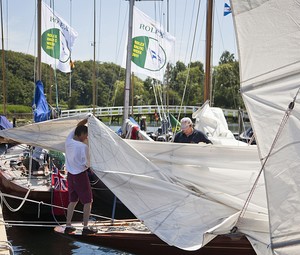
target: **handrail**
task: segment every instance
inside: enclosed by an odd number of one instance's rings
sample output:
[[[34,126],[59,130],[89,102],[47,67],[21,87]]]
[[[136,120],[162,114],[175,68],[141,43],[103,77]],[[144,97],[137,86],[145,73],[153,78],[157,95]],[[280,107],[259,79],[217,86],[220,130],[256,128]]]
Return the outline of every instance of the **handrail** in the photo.
[[[100,117],[118,116],[122,116],[123,114],[124,107],[122,106],[117,106],[113,107],[99,107],[95,108],[95,116]],[[136,115],[145,115],[154,114],[158,109],[159,108],[155,105],[144,105],[140,106],[134,106],[133,109],[133,114]],[[83,108],[79,109],[63,110],[61,112],[61,117],[67,117],[72,116],[77,114],[88,113],[93,113],[93,108]],[[183,115],[187,114],[191,114],[199,109],[200,106],[182,106],[181,112]],[[224,114],[226,117],[230,117],[237,118],[238,116],[238,110],[230,109],[223,109]],[[168,109],[170,113],[175,114],[179,112],[180,106],[178,105],[169,105],[169,109]]]

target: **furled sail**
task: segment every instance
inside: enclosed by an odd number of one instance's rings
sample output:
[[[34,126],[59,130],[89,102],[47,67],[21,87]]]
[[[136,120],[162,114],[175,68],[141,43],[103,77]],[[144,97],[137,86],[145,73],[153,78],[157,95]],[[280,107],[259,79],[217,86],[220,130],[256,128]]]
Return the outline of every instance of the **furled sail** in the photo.
[[[44,91],[44,87],[42,81],[37,81],[36,83],[34,100],[33,102],[34,120],[35,122],[39,122],[43,121],[48,120],[50,119],[51,111],[49,108]]]
[[[255,1],[231,0],[238,45],[240,67],[241,87],[242,94],[252,126],[256,136],[256,140],[264,168],[265,181],[268,205],[271,245],[274,254],[281,254],[298,255],[300,248],[300,234],[299,230],[300,220],[300,194],[299,190],[300,184],[300,138],[299,134],[300,126],[300,101],[299,97],[300,79],[300,6],[298,1],[290,0],[261,0]]]

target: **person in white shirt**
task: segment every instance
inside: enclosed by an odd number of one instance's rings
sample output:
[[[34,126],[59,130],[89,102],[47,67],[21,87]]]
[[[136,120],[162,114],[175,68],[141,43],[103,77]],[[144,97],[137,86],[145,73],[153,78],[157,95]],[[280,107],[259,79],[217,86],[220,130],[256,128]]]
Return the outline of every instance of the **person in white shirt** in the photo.
[[[70,234],[76,230],[76,228],[72,227],[71,222],[73,216],[74,210],[79,200],[84,205],[83,212],[83,228],[82,235],[94,234],[98,231],[88,228],[88,222],[91,210],[93,200],[91,187],[88,175],[88,171],[90,171],[90,167],[88,147],[86,143],[85,143],[88,137],[88,127],[86,126],[87,120],[84,120],[79,123],[75,130],[70,133],[66,140],[65,145],[66,168],[68,172],[67,180],[68,180],[69,203],[67,211],[67,219],[65,231],[66,234]]]

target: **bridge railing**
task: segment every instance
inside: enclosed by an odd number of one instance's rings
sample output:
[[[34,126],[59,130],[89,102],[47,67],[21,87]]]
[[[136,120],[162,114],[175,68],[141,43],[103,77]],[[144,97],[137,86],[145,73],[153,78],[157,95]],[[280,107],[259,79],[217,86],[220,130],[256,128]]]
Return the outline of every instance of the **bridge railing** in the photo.
[[[95,108],[95,116],[99,117],[122,116],[124,108],[123,106],[118,106],[114,107],[99,107]],[[147,115],[154,114],[156,110],[156,112],[162,114],[156,105],[145,105],[139,106],[130,107],[130,114],[133,110],[133,115]],[[183,106],[169,105],[169,112],[173,114],[181,113],[181,116],[189,115],[198,110],[200,106]],[[77,114],[88,113],[93,113],[93,108],[80,108],[82,109],[62,110],[61,113],[61,117],[67,117],[72,116]],[[223,109],[224,115],[227,117],[238,118],[238,110],[228,109]],[[247,117],[245,111],[244,113],[244,117]]]
[[[99,107],[95,108],[95,115],[100,117],[109,116],[121,116],[123,115],[124,107],[120,106],[116,106],[118,107]],[[154,105],[144,105],[142,106],[138,106],[130,107],[129,111],[132,112],[133,109],[133,115],[151,114],[155,114],[155,110],[159,114],[158,107]],[[62,109],[61,114],[62,117],[66,117],[78,114],[85,113],[93,113],[93,108],[82,108],[80,109],[63,110]],[[182,115],[183,114],[190,114],[197,110],[200,107],[196,106],[183,106],[181,110]],[[174,113],[178,113],[180,109],[180,106],[169,106],[169,112]]]

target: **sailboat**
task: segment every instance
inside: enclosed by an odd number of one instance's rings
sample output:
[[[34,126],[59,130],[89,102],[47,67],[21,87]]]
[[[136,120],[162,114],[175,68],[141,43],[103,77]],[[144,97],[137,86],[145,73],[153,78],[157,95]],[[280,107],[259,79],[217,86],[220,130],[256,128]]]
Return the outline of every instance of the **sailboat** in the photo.
[[[247,238],[256,254],[260,255],[273,254],[298,254],[299,250],[298,226],[299,202],[298,186],[299,144],[298,140],[299,122],[298,106],[299,80],[299,54],[294,54],[298,50],[300,6],[292,0],[282,2],[274,0],[255,2],[235,0],[231,1],[239,47],[241,68],[241,88],[250,120],[256,134],[257,146],[232,146],[164,143],[123,140],[96,118],[92,115],[78,116],[73,120],[66,118],[39,123],[26,127],[19,127],[17,132],[6,130],[0,131],[0,136],[38,146],[44,146],[45,141],[41,140],[41,134],[53,138],[47,148],[63,151],[63,142],[70,129],[83,118],[88,119],[90,153],[92,168],[97,175],[148,229],[147,236],[154,234],[170,247],[176,247],[184,252],[200,251],[221,237],[230,237],[236,240],[233,250],[242,254],[238,248],[243,236]],[[100,242],[100,238],[95,235],[88,239]],[[269,135],[265,137],[265,130],[269,130]],[[261,178],[262,169],[266,178]],[[285,50],[278,54],[278,48]],[[61,134],[57,138],[52,134]],[[279,9],[282,14],[278,18]]]
[[[164,143],[145,141],[125,140],[121,138],[104,124],[92,115],[82,115],[42,122],[9,130],[0,131],[0,136],[24,143],[64,152],[64,140],[71,129],[83,118],[88,118],[90,155],[93,169],[97,175],[110,189],[147,227],[151,233],[157,236],[170,246],[175,246],[187,250],[196,250],[209,241],[219,234],[225,234],[226,238],[233,238],[240,237],[235,233],[231,233],[229,227],[237,220],[239,210],[243,205],[259,170],[260,165],[255,147],[237,147],[210,145]],[[267,228],[266,202],[263,183],[259,182],[259,193],[254,194],[255,200],[248,205],[252,213],[247,213],[243,222],[239,222],[238,226],[242,228],[264,223],[262,229]],[[44,137],[52,137],[51,142],[45,140]],[[252,219],[252,215],[256,215],[259,219]],[[128,236],[125,231],[122,236]],[[245,246],[245,240],[240,239]],[[235,157],[231,157],[234,152]]]
[[[240,156],[241,148],[233,150],[224,158],[219,157],[215,162],[208,160],[209,156],[222,156],[216,152],[219,146],[212,146],[203,162],[194,163],[191,159],[178,161],[178,175],[174,175],[175,162],[164,167],[155,167],[143,157],[137,158],[137,153],[126,144],[123,151],[120,145],[116,148],[102,128],[102,124],[90,120],[92,131],[91,140],[99,138],[101,145],[91,142],[95,155],[91,157],[96,171],[103,180],[150,230],[167,243],[185,250],[197,250],[206,245],[217,236],[236,233],[246,236],[257,255],[274,254],[284,254],[295,255],[299,253],[299,174],[299,111],[299,39],[300,31],[299,27],[300,7],[298,3],[292,0],[286,1],[271,0],[267,1],[248,1],[232,0],[231,4],[238,44],[241,76],[241,90],[256,138],[257,147],[245,147],[245,149],[255,148],[260,162],[250,175],[240,172],[247,163],[241,158],[242,166],[236,168],[230,163],[225,167],[224,161]],[[213,164],[222,164],[225,168],[219,173]],[[168,156],[174,157],[173,143],[169,148]],[[218,172],[218,180],[205,176]],[[105,156],[100,157],[100,148],[107,148]],[[197,145],[197,149],[205,151],[205,147]],[[242,183],[249,181],[246,190]],[[117,151],[120,158],[112,157]],[[231,191],[238,197],[230,196]],[[159,152],[157,161],[161,161]],[[166,168],[169,172],[161,171]],[[264,135],[268,129],[268,136]]]
[[[25,144],[16,144],[14,142],[1,148],[0,174],[1,190],[1,197],[7,208],[14,212],[18,211],[28,215],[37,215],[37,219],[45,215],[64,215],[64,211],[60,209],[50,207],[55,204],[58,207],[66,207],[68,201],[66,179],[60,172],[62,164],[57,162],[54,157],[49,158],[49,154],[43,148],[37,147],[36,148],[28,146]],[[38,50],[35,87],[33,105],[32,104],[34,122],[39,122],[47,120],[54,117],[55,111],[48,103],[44,91],[44,87],[41,78],[41,47],[42,43],[41,28],[41,14],[48,6],[42,8],[42,1],[38,1],[38,18],[39,22],[38,31]],[[56,173],[52,173],[52,169],[56,169]],[[41,206],[40,203],[44,203],[46,207]]]
[[[68,199],[66,176],[64,166],[64,155],[56,150],[46,152],[47,146],[32,146],[17,140],[11,141],[7,140],[6,142],[11,144],[8,148],[4,146],[2,147],[0,163],[0,182],[2,199],[5,203],[7,208],[12,211],[22,213],[26,217],[23,219],[48,219],[53,220],[53,216],[58,218],[65,219],[66,211],[63,209],[67,207]],[[43,57],[43,61],[55,65],[61,70],[66,70],[70,68],[68,60],[71,57],[68,51],[72,45],[72,36],[59,31],[52,23],[48,24],[49,20],[55,20],[64,26],[65,31],[73,32],[73,29],[56,13],[47,5],[43,1],[39,0],[38,5],[39,20],[43,17],[43,25],[47,24],[50,26],[43,28],[43,34],[41,31],[41,26],[38,26],[39,51],[42,49],[47,52],[47,56]],[[104,184],[100,185],[100,181],[95,175],[91,175],[90,177],[94,195],[97,199],[98,203],[94,203],[93,214],[100,214],[108,217],[113,216],[117,218],[122,217],[132,217],[132,213],[122,204],[113,195]],[[49,109],[41,79],[41,52],[39,52],[37,72],[37,78],[33,108],[35,123],[39,122],[49,120],[53,111]],[[46,141],[51,141],[52,137],[42,137]],[[59,53],[63,45],[63,53]],[[37,151],[44,152],[35,155]],[[79,211],[79,217],[82,217]]]
[[[299,53],[299,28],[300,6],[296,1],[248,1],[232,0],[231,3],[237,36],[241,71],[241,90],[251,122],[256,135],[257,149],[261,163],[253,174],[248,192],[243,191],[241,184],[246,175],[238,180],[235,175],[231,181],[236,180],[235,186],[230,184],[222,177],[224,189],[231,187],[236,191],[240,190],[245,196],[240,205],[234,208],[234,202],[224,193],[217,191],[220,186],[211,179],[202,186],[195,186],[195,179],[182,183],[178,177],[169,179],[170,186],[162,184],[168,181],[169,175],[159,177],[159,171],[140,171],[128,162],[129,168],[122,172],[118,169],[99,167],[99,172],[105,182],[115,193],[120,195],[123,202],[156,234],[170,245],[174,245],[185,250],[197,250],[207,243],[216,236],[233,233],[239,233],[245,235],[252,245],[256,253],[260,255],[271,254],[298,254],[300,241],[298,228],[299,218],[299,127]],[[214,168],[210,166],[206,168],[200,167],[201,163],[196,165],[200,180],[204,177],[204,173],[213,172]],[[95,167],[99,164],[109,163],[95,157]],[[193,188],[184,195],[180,197],[180,188],[187,191],[188,187]],[[188,176],[181,162],[182,178]],[[157,201],[146,197],[150,194],[156,194]],[[239,152],[235,150],[230,152],[232,158],[237,156]],[[257,198],[261,195],[262,202],[259,209]],[[198,191],[198,197],[193,197],[192,191]],[[126,197],[120,194],[125,191],[131,195]],[[214,203],[218,201],[222,201],[219,208]],[[225,212],[226,204],[232,211]],[[225,163],[219,158],[215,163]],[[222,174],[232,171],[228,168]],[[172,185],[181,184],[177,189]],[[264,181],[260,174],[264,171]],[[134,196],[134,205],[130,200]],[[268,136],[264,133],[268,130]],[[101,133],[101,139],[105,134]],[[158,216],[162,215],[159,221]]]
[[[203,247],[208,247],[218,240],[224,250],[224,243],[232,239],[237,240],[233,246],[228,250],[229,254],[246,252],[253,253],[250,243],[242,237],[246,232],[254,245],[267,236],[268,228],[268,220],[264,184],[263,180],[256,181],[260,168],[256,147],[250,147],[163,143],[123,140],[92,115],[86,115],[49,121],[19,128],[15,132],[1,131],[0,136],[24,143],[64,152],[63,142],[70,131],[82,118],[88,118],[90,155],[93,169],[97,175],[110,189],[134,214],[150,230],[145,233],[137,232],[134,238],[147,238],[158,241],[157,237],[163,241],[162,245],[170,249],[175,248],[180,254],[193,251],[201,253]],[[247,211],[240,215],[252,187],[256,182],[258,189],[253,194],[254,199],[247,204]],[[98,235],[88,239],[101,243],[102,234],[99,228]],[[109,237],[117,236],[131,238],[127,231]],[[51,143],[46,143],[41,137],[51,137]],[[153,240],[147,244],[153,247]],[[142,248],[147,251],[148,246]],[[101,227],[95,224],[96,229]],[[257,229],[259,234],[255,236]],[[212,255],[215,249],[211,249]]]

